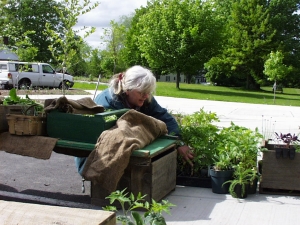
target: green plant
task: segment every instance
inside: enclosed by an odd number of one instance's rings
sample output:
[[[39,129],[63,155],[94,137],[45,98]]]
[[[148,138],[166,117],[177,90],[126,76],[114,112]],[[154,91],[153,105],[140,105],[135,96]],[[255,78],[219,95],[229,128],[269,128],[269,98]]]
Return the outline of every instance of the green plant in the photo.
[[[235,168],[233,176],[233,178],[235,179],[224,182],[223,185],[227,183],[230,183],[229,189],[229,193],[235,198],[239,197],[238,196],[237,194],[237,190],[239,187],[241,197],[245,197],[246,195],[247,188],[249,184],[254,182],[255,178],[258,178],[257,171],[252,169],[247,169],[245,168],[241,165],[237,165]]]
[[[220,156],[224,156],[221,159],[227,159],[227,168],[231,164],[232,168],[239,164],[243,165],[244,168],[251,169],[257,167],[257,157],[260,152],[261,148],[260,144],[263,137],[259,132],[257,128],[254,130],[241,126],[235,125],[232,121],[230,126],[222,129],[220,132],[218,141],[216,149],[217,149],[216,153],[214,156],[214,164],[216,165],[221,164],[220,159]]]
[[[181,138],[184,143],[190,146],[195,156],[193,160],[194,165],[193,168],[195,172],[200,170],[202,167],[208,168],[212,163],[212,159],[215,152],[216,146],[216,141],[218,138],[218,133],[219,129],[215,123],[220,121],[219,120],[215,112],[206,112],[202,107],[200,110],[190,115],[178,115],[178,121],[181,133]]]
[[[146,202],[144,200],[145,194],[143,197],[140,192],[136,197],[136,199],[132,192],[129,196],[129,193],[123,193],[127,190],[125,189],[121,191],[117,190],[109,195],[109,196],[105,198],[110,200],[110,204],[112,204],[117,200],[120,204],[122,209],[123,215],[117,215],[117,221],[121,222],[122,225],[144,225],[148,224],[155,225],[166,225],[166,223],[162,213],[163,212],[170,214],[170,207],[176,206],[175,205],[163,199],[161,204],[152,199],[152,203]],[[114,206],[107,206],[102,209],[109,211],[117,211],[117,208]],[[142,209],[147,211],[142,215],[136,211],[133,210]]]
[[[9,93],[9,96],[5,97],[3,100],[3,105],[22,105],[24,106],[23,113],[24,115],[25,113],[29,107],[33,108],[34,115],[37,115],[43,112],[44,108],[43,106],[39,104],[35,101],[29,98],[27,94],[25,98],[21,98],[21,97],[17,95],[17,90],[14,88],[12,88]]]
[[[223,151],[222,153],[216,154],[215,153],[213,160],[214,158],[213,169],[217,171],[232,170],[232,158],[230,154],[230,152]]]

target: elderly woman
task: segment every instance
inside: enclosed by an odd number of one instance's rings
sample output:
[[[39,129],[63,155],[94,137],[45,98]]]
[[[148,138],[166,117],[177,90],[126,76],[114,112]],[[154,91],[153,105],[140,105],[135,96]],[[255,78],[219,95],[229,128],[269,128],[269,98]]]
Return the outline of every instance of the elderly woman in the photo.
[[[130,68],[124,73],[114,75],[110,82],[110,87],[98,94],[95,100],[96,104],[101,105],[106,109],[111,109],[116,110],[126,108],[133,109],[162,121],[166,124],[169,134],[180,137],[179,128],[177,123],[173,116],[168,113],[166,109],[161,107],[154,98],[153,94],[156,88],[156,79],[151,71],[141,66],[136,65]],[[194,157],[190,150],[190,148],[179,141],[179,144],[177,148],[178,153],[187,161],[192,165],[190,160]],[[80,174],[81,168],[79,167],[83,167],[84,161],[82,158],[76,158],[76,165]]]

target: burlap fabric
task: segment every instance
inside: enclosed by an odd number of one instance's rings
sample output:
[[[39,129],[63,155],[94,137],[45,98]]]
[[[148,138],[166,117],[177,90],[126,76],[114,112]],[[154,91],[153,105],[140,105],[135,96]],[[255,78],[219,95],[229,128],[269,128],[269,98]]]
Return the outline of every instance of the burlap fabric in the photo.
[[[33,157],[39,159],[49,159],[54,148],[56,144],[57,140],[56,138],[53,138],[41,136],[27,136],[13,135],[8,132],[5,132],[0,134],[0,150],[5,151],[8,153],[18,154],[19,155]]]
[[[87,97],[76,100],[67,99],[64,95],[62,97],[55,99],[52,100],[49,105],[45,105],[44,112],[48,112],[55,109],[59,109],[59,110],[67,113],[82,114],[94,114],[104,112],[104,107],[96,104],[90,97]],[[49,99],[46,101],[49,102]]]
[[[83,170],[83,177],[87,180],[95,182],[110,193],[116,190],[118,182],[124,173],[125,168],[128,166],[132,151],[140,149],[151,143],[153,141],[160,136],[167,134],[167,128],[164,122],[136,111],[137,110],[129,110],[118,119],[115,126],[110,129],[103,132],[98,139],[96,146],[87,159],[86,165]]]

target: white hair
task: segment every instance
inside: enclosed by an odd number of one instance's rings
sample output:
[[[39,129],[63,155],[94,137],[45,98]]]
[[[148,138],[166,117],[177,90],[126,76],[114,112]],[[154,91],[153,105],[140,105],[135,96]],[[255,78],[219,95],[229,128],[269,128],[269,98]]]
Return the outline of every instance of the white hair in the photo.
[[[134,89],[144,93],[148,93],[151,94],[155,92],[156,86],[156,79],[151,71],[148,69],[138,65],[132,67],[127,69],[125,73],[115,74],[110,82],[110,88],[112,89],[113,93],[119,95],[127,91],[127,90],[131,90]]]

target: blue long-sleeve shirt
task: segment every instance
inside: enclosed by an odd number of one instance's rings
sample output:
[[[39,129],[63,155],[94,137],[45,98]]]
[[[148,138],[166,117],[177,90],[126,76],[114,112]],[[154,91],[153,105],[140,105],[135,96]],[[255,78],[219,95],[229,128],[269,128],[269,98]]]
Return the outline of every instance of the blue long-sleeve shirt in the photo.
[[[146,115],[151,116],[159,120],[163,121],[166,125],[168,130],[168,134],[176,136],[179,136],[179,129],[178,124],[174,118],[174,117],[169,114],[167,110],[159,105],[153,95],[150,102],[145,102],[143,106],[137,110]],[[95,100],[94,100],[96,104],[101,105],[106,109],[112,109],[116,110],[126,108],[125,98],[124,101],[121,96],[118,96],[112,93],[109,88],[107,89],[106,89],[96,96]]]

